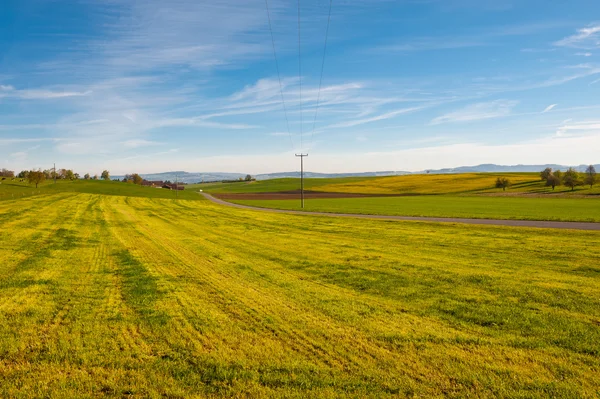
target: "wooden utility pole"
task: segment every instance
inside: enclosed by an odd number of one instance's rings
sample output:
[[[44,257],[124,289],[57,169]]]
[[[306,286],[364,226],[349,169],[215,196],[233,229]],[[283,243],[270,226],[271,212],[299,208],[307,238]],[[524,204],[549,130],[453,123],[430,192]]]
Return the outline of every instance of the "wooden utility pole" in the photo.
[[[304,206],[304,183],[303,178],[304,180],[303,167],[303,158],[308,156],[308,154],[304,154],[300,153],[302,154],[295,154],[296,157],[300,157],[301,159],[301,207],[303,210]]]

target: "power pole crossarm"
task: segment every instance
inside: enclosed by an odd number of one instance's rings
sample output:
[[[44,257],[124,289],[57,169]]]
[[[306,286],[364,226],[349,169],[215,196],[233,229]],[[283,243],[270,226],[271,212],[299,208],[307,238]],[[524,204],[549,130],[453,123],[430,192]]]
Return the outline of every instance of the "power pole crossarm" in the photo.
[[[295,154],[296,157],[300,157],[301,161],[301,208],[304,209],[304,183],[303,178],[304,180],[303,165],[303,158],[308,156],[308,154],[304,154],[300,153],[302,154]]]

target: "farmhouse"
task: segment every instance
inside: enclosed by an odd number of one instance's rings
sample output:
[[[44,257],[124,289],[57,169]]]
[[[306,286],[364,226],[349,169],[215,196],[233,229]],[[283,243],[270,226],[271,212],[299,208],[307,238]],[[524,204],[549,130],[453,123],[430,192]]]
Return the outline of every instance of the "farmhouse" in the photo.
[[[162,185],[162,188],[173,190],[178,190],[180,191],[185,189],[183,188],[185,188],[183,184],[172,184],[166,183]]]
[[[149,181],[146,180],[142,181],[142,186],[152,187],[156,187],[158,188],[163,187],[164,183],[163,181]]]

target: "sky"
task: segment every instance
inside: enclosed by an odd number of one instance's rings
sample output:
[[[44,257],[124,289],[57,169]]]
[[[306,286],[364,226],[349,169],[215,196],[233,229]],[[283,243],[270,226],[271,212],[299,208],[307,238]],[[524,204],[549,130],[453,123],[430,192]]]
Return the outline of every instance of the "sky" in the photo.
[[[304,169],[315,172],[412,171],[488,163],[573,165],[600,163],[600,4],[597,0],[366,0],[216,0],[2,0],[0,7],[0,166],[15,170],[56,167],[94,174],[108,168],[113,174],[163,172],[167,171],[265,173],[299,170],[299,153],[308,154]]]

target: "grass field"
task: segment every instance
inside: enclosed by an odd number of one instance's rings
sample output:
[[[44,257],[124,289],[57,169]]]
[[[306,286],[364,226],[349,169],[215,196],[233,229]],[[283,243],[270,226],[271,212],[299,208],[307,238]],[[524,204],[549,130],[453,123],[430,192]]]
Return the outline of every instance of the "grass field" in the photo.
[[[365,177],[322,179],[315,178],[305,179],[305,190],[344,193],[379,194],[384,195],[397,194],[416,195],[446,194],[461,195],[493,194],[497,195],[532,194],[545,196],[595,195],[600,195],[600,184],[591,189],[587,186],[576,187],[573,193],[569,187],[559,186],[553,190],[542,182],[537,173],[465,173],[467,174],[415,175],[380,177]],[[210,193],[253,193],[291,191],[300,189],[300,179],[288,178],[252,182],[218,183],[191,185],[190,189],[201,190]],[[498,177],[507,177],[512,184],[505,193],[502,189],[495,188],[495,182]]]
[[[266,397],[523,397],[596,398],[600,393],[600,237],[599,233],[328,218],[261,213],[220,207],[209,202],[63,192],[0,202],[0,397]]]
[[[34,185],[12,181],[2,181],[0,185],[0,201],[42,195],[48,195],[67,192],[125,196],[153,198],[166,198],[170,199],[175,198],[176,194],[180,198],[185,199],[196,200],[200,199],[197,193],[193,190],[188,189],[177,192],[160,188],[144,187],[137,185],[120,182],[108,181],[81,180],[71,181],[58,180],[56,184],[50,181],[43,182],[37,189]]]
[[[600,222],[600,198],[540,198],[504,197],[486,196],[482,197],[470,196],[409,196],[407,197],[381,197],[322,199],[310,199],[305,201],[305,208],[301,209],[299,199],[293,200],[228,200],[232,202],[247,205],[268,208],[325,212],[382,215],[475,218],[504,219],[535,220],[571,221]]]
[[[197,190],[201,189],[206,192],[213,193],[249,193],[272,192],[290,191],[300,189],[300,179],[296,178],[282,178],[276,179],[247,182],[219,183],[209,183],[188,185],[190,189]],[[376,179],[372,177],[353,177],[349,178],[309,178],[305,179],[305,189],[310,190],[320,190],[322,186],[366,181]]]

